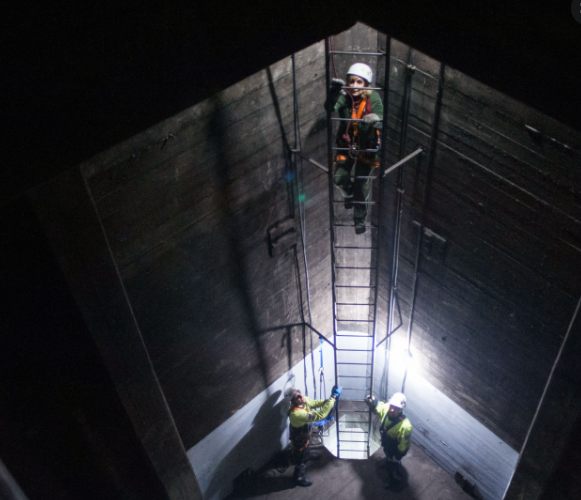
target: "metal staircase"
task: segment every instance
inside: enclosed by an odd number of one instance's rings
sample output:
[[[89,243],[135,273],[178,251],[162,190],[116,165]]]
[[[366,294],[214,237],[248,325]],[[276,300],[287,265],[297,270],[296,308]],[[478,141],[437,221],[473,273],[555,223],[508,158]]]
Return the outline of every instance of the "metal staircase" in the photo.
[[[382,169],[372,169],[370,175],[372,185],[368,201],[352,202],[369,205],[364,234],[355,234],[352,211],[345,207],[343,197],[333,181],[333,168],[329,168],[330,218],[334,342],[336,353],[336,383],[343,387],[343,394],[337,406],[337,457],[342,458],[367,459],[370,453],[371,414],[364,400],[373,389],[373,372],[378,290],[379,247],[378,200],[380,201]],[[331,83],[331,66],[335,67],[335,58],[344,58],[351,62],[365,62],[376,69],[381,66],[379,58],[383,58],[382,64],[385,69],[384,82],[388,82],[389,55],[385,52],[333,50],[330,40],[326,40],[326,62],[327,90]],[[339,120],[344,120],[328,114],[328,165],[333,166],[335,154],[347,148],[335,148],[335,136]],[[384,111],[384,124],[381,144],[385,144],[385,134],[387,119],[387,88],[368,87],[383,93]],[[382,153],[382,167],[385,160]]]

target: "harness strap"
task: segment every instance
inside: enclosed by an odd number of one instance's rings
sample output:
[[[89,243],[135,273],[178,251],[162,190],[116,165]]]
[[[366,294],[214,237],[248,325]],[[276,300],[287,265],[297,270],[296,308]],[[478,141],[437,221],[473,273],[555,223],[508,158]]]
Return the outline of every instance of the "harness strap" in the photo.
[[[368,101],[367,96],[363,96],[361,100],[358,107],[356,109],[355,104],[352,108],[351,118],[360,120],[363,116],[364,112],[368,106]],[[358,134],[358,122],[352,122],[353,128],[353,134],[355,138]]]
[[[393,421],[390,421],[389,425],[385,426],[385,421],[387,418],[387,414],[384,418],[380,427],[380,433],[386,433],[392,428],[399,423],[405,419],[405,416],[402,414],[398,416],[398,418]]]

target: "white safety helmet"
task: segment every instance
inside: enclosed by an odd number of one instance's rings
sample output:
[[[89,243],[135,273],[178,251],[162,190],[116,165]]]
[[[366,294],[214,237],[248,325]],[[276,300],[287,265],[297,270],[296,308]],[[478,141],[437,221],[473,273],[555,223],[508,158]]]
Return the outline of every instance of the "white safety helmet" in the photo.
[[[347,71],[347,75],[353,75],[358,76],[366,80],[369,86],[372,82],[373,78],[373,72],[371,68],[367,64],[363,63],[353,63]]]
[[[388,405],[396,407],[398,408],[403,409],[405,408],[407,404],[407,400],[405,395],[404,394],[400,392],[395,392],[388,401]]]

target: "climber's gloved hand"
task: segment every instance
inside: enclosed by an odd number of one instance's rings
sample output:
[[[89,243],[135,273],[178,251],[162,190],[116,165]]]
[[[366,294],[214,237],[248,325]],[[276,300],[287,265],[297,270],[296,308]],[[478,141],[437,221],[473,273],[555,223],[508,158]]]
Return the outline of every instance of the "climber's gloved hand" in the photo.
[[[370,125],[374,127],[379,129],[382,128],[382,119],[375,113],[369,113],[363,117],[363,121],[366,125]]]
[[[342,87],[346,86],[346,84],[345,80],[338,78],[332,78],[331,83],[331,93],[338,95],[339,94],[343,91]]]
[[[337,78],[332,78],[327,97],[325,104],[325,108],[327,112],[332,113],[335,105],[339,97],[345,91],[341,88],[345,85],[345,81]]]
[[[342,393],[342,387],[340,386],[334,385],[331,391],[331,398],[337,399],[340,398],[340,397]]]
[[[377,406],[378,402],[376,397],[374,395],[370,394],[365,398],[365,401],[369,407],[370,409],[374,410]]]

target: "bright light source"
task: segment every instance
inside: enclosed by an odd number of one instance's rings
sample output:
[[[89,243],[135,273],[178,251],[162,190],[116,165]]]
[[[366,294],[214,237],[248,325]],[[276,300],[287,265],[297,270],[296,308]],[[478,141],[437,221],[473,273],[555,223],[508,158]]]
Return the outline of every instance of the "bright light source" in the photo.
[[[389,360],[390,370],[403,376],[407,374],[419,372],[421,368],[421,356],[414,355],[409,348],[407,338],[394,336],[391,343],[389,351]]]

